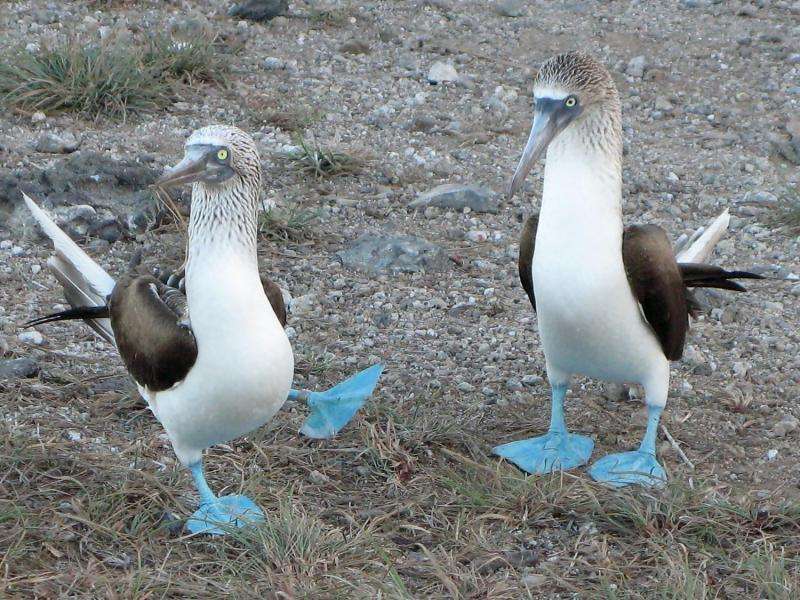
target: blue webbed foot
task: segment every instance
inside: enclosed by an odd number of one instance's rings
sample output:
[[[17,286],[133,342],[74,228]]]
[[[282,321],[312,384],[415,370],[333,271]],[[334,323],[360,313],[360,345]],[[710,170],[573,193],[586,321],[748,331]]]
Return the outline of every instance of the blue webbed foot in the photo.
[[[232,529],[259,524],[265,520],[263,511],[248,497],[241,495],[230,495],[216,498],[209,502],[204,502],[198,510],[193,513],[186,523],[187,529],[194,534],[203,533],[213,535],[223,535]]]
[[[665,470],[658,462],[654,454],[646,451],[640,450],[608,455],[595,462],[588,471],[591,477],[597,481],[615,487],[621,487],[633,484],[637,484],[646,487],[663,487],[666,483],[667,478]]]
[[[592,452],[594,444],[593,440],[586,436],[564,432],[555,432],[551,431],[542,436],[516,441],[495,447],[492,452],[512,462],[525,472],[532,474],[545,474],[560,470],[568,470],[586,464]]]
[[[307,402],[311,412],[300,430],[302,434],[315,439],[331,438],[339,432],[351,419],[372,393],[383,370],[383,365],[373,365],[324,392],[308,392],[308,398]],[[293,389],[292,394],[301,395],[296,393]]]

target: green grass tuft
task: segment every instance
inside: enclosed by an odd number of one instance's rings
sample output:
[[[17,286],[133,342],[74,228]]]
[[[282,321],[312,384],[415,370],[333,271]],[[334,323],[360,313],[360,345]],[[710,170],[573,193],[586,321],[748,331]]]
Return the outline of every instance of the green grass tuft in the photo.
[[[319,217],[319,211],[307,210],[297,206],[291,206],[287,208],[281,208],[273,207],[263,212],[260,218],[260,231],[264,233],[268,239],[275,241],[287,241],[298,242],[312,238],[311,226]]]
[[[0,62],[0,104],[27,113],[42,111],[47,113],[70,112],[93,118],[103,115],[123,119],[129,114],[157,110],[170,104],[176,96],[176,85],[180,83],[206,82],[223,83],[228,71],[223,57],[211,38],[203,37],[190,41],[174,41],[164,36],[138,42],[113,39],[96,44],[87,44],[82,40],[74,38],[31,52],[18,48],[6,51]]]
[[[298,148],[285,156],[286,160],[293,164],[298,171],[312,176],[317,179],[328,178],[358,173],[363,165],[363,160],[342,152],[324,147],[313,141],[309,141],[304,138],[298,138],[296,142]]]

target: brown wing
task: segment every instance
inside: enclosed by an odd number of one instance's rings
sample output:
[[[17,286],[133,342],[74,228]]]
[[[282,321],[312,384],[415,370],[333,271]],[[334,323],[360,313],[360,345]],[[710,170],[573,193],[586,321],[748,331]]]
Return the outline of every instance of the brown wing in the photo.
[[[665,232],[656,225],[630,226],[624,231],[622,248],[625,270],[633,292],[642,308],[645,317],[657,336],[666,357],[670,360],[678,360],[682,354],[688,323],[685,284],[669,240]]]
[[[523,287],[529,298],[535,312],[536,310],[536,304],[533,285],[532,268],[532,263],[535,246],[535,238],[538,227],[539,213],[529,216],[521,232],[518,264],[519,276]]]
[[[109,301],[111,325],[120,355],[127,368],[136,382],[152,391],[162,391],[183,380],[196,361],[197,345],[190,328],[180,325],[179,321],[186,319],[186,298],[179,290],[165,285],[151,276],[129,277],[120,280],[114,288]]]
[[[261,280],[265,293],[272,307],[282,326],[285,327],[287,320],[287,315],[282,293],[280,287],[262,274]]]

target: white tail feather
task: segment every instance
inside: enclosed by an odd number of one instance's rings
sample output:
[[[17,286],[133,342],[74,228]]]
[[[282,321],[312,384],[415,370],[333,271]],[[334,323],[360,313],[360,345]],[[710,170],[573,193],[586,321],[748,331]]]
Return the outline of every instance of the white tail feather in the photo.
[[[64,289],[65,297],[73,307],[104,306],[115,285],[114,279],[87,254],[28,196],[22,191],[23,198],[28,208],[44,232],[52,241],[56,254],[48,260],[48,265]],[[94,319],[86,321],[98,335],[114,344],[114,337],[109,319]]]
[[[716,245],[727,230],[730,220],[729,209],[725,209],[702,233],[699,237],[695,234],[690,238],[683,248],[680,249],[676,258],[678,263],[703,263],[707,261]]]

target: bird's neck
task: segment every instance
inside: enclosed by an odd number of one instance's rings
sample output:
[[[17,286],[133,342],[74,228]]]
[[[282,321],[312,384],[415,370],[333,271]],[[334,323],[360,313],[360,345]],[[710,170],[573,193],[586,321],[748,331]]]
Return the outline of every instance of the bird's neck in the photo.
[[[540,227],[544,226],[568,238],[582,237],[595,243],[619,247],[622,234],[621,193],[621,169],[622,141],[619,115],[614,112],[589,116],[575,127],[569,127],[558,136],[548,148],[545,167]]]
[[[211,265],[235,264],[238,271],[245,269],[258,277],[257,246],[257,217],[258,189],[257,185],[240,180],[226,186],[210,186],[200,183],[195,183],[192,191],[191,212],[188,235],[187,260],[186,272],[187,278],[187,286],[191,286],[192,280],[205,275]]]

